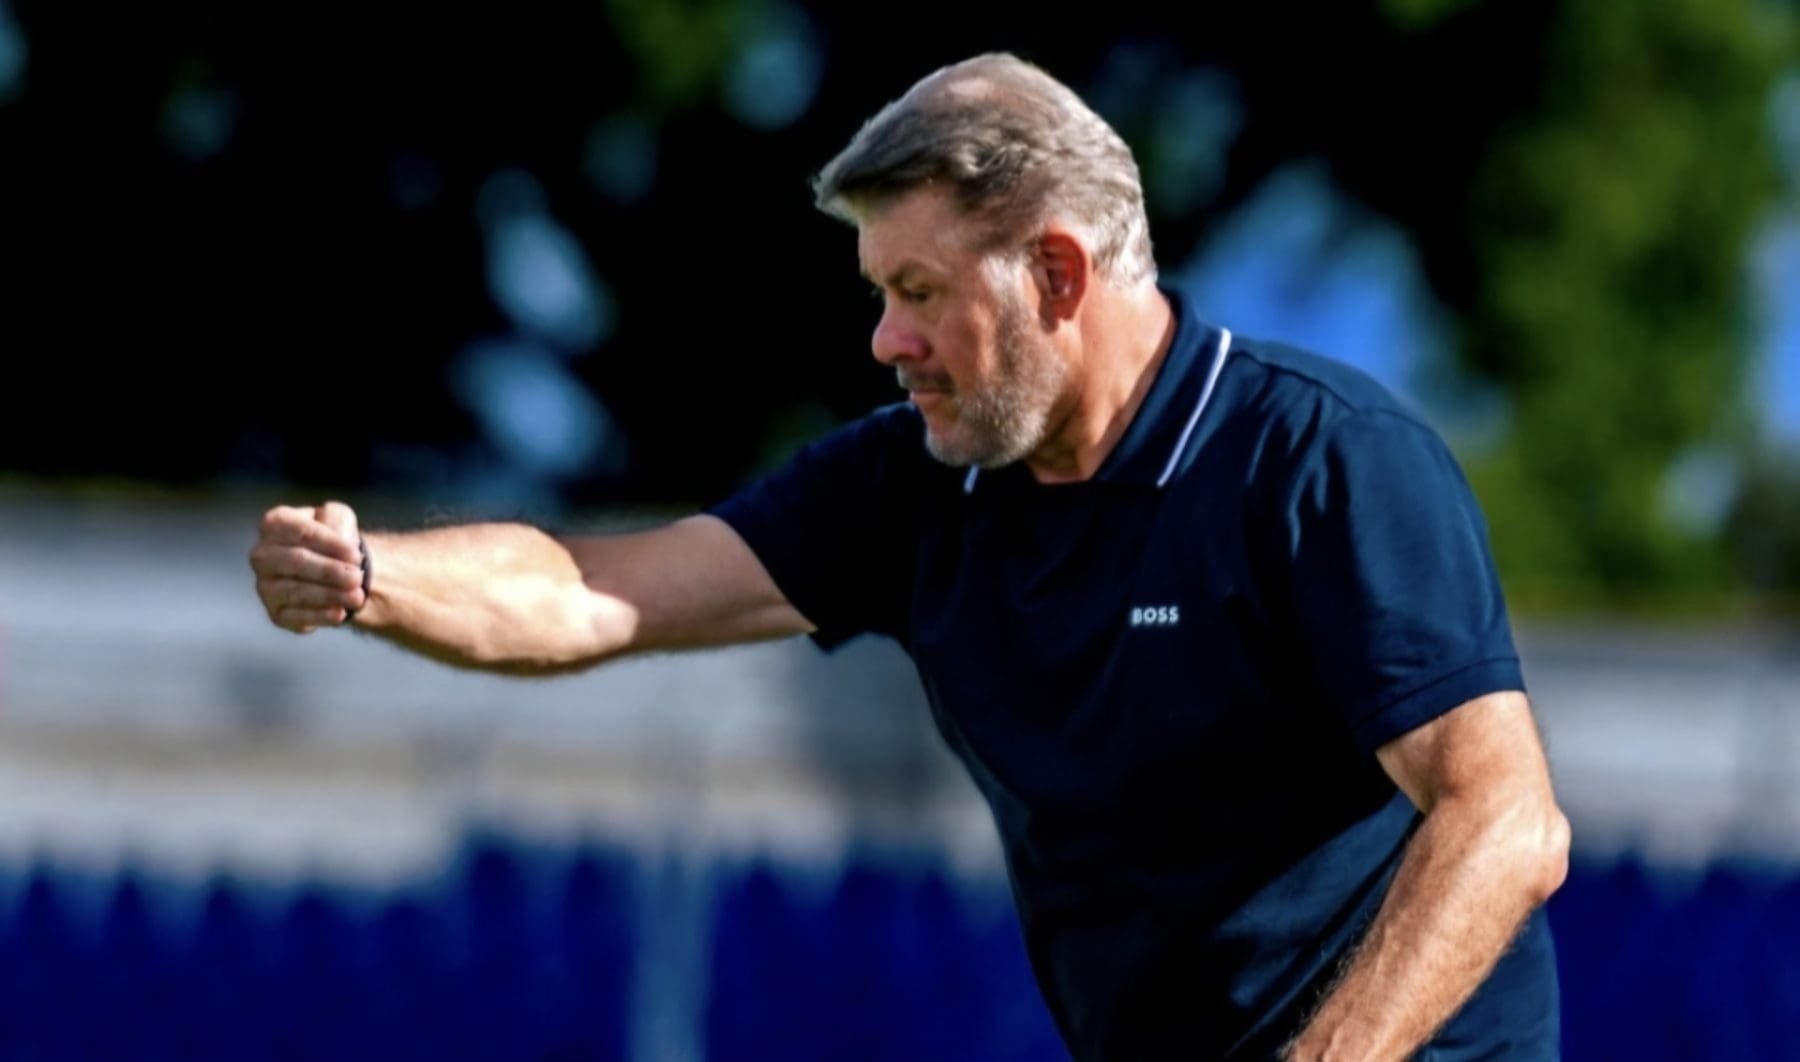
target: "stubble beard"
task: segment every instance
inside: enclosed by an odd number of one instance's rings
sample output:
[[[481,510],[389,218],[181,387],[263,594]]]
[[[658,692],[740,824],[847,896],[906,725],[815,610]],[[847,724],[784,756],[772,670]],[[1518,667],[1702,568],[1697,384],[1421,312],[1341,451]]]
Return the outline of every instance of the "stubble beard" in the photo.
[[[948,435],[939,435],[927,427],[925,441],[929,453],[938,461],[956,467],[998,468],[1023,459],[1037,449],[1046,439],[1050,415],[1066,381],[1067,368],[1049,345],[1031,332],[1030,311],[1019,299],[1003,302],[996,328],[996,375],[978,388],[957,392],[951,396],[955,418]]]

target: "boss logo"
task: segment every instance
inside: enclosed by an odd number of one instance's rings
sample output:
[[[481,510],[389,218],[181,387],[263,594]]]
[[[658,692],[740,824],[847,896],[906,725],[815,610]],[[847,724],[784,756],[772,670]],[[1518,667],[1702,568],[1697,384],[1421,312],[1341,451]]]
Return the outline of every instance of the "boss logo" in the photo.
[[[1156,605],[1154,606],[1135,606],[1131,608],[1129,616],[1130,627],[1175,626],[1179,621],[1179,605]]]

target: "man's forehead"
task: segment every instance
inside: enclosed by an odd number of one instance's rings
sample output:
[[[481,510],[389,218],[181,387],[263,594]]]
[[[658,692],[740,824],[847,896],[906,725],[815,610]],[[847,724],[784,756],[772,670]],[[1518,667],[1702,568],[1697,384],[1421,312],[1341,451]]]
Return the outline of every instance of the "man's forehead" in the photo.
[[[912,274],[923,273],[941,276],[953,273],[958,265],[956,258],[935,247],[928,246],[885,250],[871,250],[866,242],[859,246],[859,273],[875,284],[889,284],[902,282]]]
[[[927,185],[882,204],[864,210],[857,224],[859,264],[864,275],[877,280],[894,277],[910,266],[947,270],[966,255],[971,242],[968,222],[946,189]]]

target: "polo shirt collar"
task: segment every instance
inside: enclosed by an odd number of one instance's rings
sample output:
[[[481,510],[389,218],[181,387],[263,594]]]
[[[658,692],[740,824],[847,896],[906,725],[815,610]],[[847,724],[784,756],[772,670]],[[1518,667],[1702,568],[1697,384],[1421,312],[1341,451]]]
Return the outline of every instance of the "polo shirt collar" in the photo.
[[[1213,396],[1221,371],[1230,351],[1230,332],[1201,321],[1188,299],[1168,286],[1158,287],[1169,300],[1177,322],[1174,335],[1151,388],[1126,431],[1094,475],[1092,481],[1132,483],[1152,487],[1164,487],[1177,468],[1183,455],[1194,446],[1202,415]],[[972,492],[982,472],[971,467],[964,479],[964,492]]]

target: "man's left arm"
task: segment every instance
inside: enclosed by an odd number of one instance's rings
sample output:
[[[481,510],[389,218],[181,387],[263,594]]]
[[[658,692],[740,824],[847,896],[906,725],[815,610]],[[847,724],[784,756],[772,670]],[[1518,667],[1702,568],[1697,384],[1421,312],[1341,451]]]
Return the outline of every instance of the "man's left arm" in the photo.
[[[1450,1019],[1493,969],[1529,915],[1559,887],[1566,873],[1570,829],[1555,801],[1542,745],[1524,693],[1502,691],[1473,699],[1379,747],[1380,764],[1424,814],[1377,915],[1341,977],[1286,1053],[1290,1062],[1404,1059]]]

